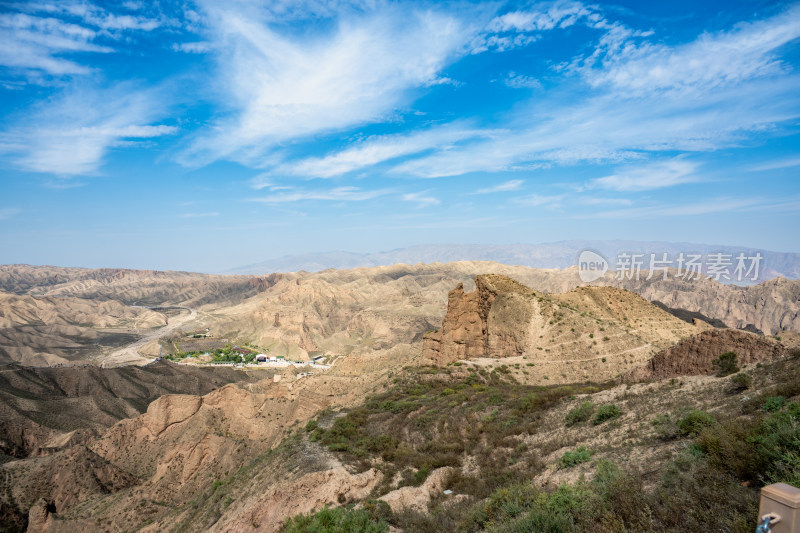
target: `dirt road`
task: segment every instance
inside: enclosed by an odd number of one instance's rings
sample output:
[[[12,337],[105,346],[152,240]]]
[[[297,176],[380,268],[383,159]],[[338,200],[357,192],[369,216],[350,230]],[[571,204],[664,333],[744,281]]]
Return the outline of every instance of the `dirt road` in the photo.
[[[113,352],[104,358],[99,365],[103,368],[114,367],[135,364],[146,364],[152,361],[152,358],[143,356],[139,354],[138,350],[150,343],[170,333],[184,324],[196,318],[197,314],[195,310],[187,307],[177,306],[173,306],[172,309],[183,309],[190,312],[187,314],[169,318],[166,326],[153,330],[140,339],[128,345]]]

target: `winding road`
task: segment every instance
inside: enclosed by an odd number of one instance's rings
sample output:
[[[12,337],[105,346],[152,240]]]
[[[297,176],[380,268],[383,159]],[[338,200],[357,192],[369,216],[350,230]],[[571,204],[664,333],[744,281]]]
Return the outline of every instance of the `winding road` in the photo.
[[[138,350],[151,342],[155,341],[173,331],[188,322],[196,318],[197,312],[192,308],[181,306],[160,306],[150,309],[181,309],[189,311],[189,314],[176,317],[169,319],[167,325],[149,332],[139,339],[113,352],[101,360],[100,364],[101,368],[105,368],[136,364],[147,364],[154,359],[140,355]]]

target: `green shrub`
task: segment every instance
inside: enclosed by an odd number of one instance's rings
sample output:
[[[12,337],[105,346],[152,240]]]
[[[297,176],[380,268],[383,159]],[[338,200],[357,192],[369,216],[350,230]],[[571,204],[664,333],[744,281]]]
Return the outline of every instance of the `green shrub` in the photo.
[[[775,396],[767,398],[761,409],[768,412],[773,412],[778,411],[784,406],[785,400],[784,396]]]
[[[707,412],[698,410],[693,410],[678,422],[678,427],[682,436],[696,436],[704,428],[714,425],[715,422],[715,418]]]
[[[308,515],[299,515],[292,518],[282,528],[283,533],[350,533],[354,532],[365,533],[384,533],[389,531],[389,524],[382,519],[376,519],[367,511],[362,509],[342,508],[326,508]]]
[[[680,435],[680,431],[676,417],[668,413],[666,413],[655,416],[652,422],[658,437],[663,440],[671,440],[676,438]]]
[[[736,373],[731,378],[731,392],[740,392],[748,389],[752,384],[752,379],[750,375],[743,373]]]
[[[566,425],[571,426],[589,420],[594,412],[595,407],[591,400],[583,403],[578,407],[569,411],[566,416]]]
[[[417,486],[421,485],[427,478],[430,472],[430,470],[426,467],[422,467],[414,474],[413,479],[413,485]]]
[[[580,446],[576,450],[565,452],[559,460],[559,466],[563,468],[567,468],[590,461],[593,452],[584,446]]]
[[[607,421],[616,419],[620,417],[622,413],[619,407],[613,404],[606,404],[600,406],[597,411],[592,421],[593,425],[599,425]]]
[[[733,352],[725,352],[719,356],[716,360],[713,361],[713,365],[717,368],[717,377],[724,377],[735,373],[740,370],[737,364],[737,355]]]

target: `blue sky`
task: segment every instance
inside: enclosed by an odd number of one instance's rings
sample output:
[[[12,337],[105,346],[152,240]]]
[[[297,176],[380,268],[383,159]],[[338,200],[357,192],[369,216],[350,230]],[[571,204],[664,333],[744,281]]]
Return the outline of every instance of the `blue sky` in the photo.
[[[298,1],[250,2],[233,0],[92,2],[0,2],[0,262],[216,271],[286,254],[333,250],[368,252],[429,243],[539,243],[578,238],[689,241],[800,252],[800,4],[773,2],[616,2],[612,4],[469,2]]]

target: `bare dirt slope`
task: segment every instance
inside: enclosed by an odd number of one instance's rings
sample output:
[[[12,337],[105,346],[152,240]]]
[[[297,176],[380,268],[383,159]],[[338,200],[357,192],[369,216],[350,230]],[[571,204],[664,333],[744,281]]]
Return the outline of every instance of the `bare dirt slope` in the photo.
[[[254,377],[228,368],[197,368],[160,362],[148,366],[102,369],[92,366],[49,368],[38,368],[13,366],[0,369],[0,451],[3,455],[19,458],[51,452],[98,435],[120,420],[136,416],[145,411],[149,403],[166,393],[205,394],[228,383],[253,381]]]
[[[0,365],[14,362],[26,365],[52,365],[92,359],[110,348],[133,340],[133,331],[163,327],[167,322],[167,318],[161,314],[148,309],[131,307],[112,300],[96,301],[70,297],[35,297],[28,295],[16,295],[0,291]]]

